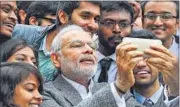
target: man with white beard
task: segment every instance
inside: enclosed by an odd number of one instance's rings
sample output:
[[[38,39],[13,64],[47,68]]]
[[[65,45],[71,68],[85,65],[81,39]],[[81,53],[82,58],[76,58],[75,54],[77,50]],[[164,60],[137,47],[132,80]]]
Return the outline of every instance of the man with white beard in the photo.
[[[76,25],[69,25],[61,30],[54,39],[52,43],[51,50],[52,50],[51,57],[52,62],[59,71],[59,73],[55,79],[55,80],[45,83],[44,88],[43,98],[43,102],[42,107],[69,107],[71,106],[86,107],[133,107],[137,106],[140,107],[142,106],[135,101],[134,103],[129,96],[129,100],[125,102],[123,95],[124,94],[119,87],[121,84],[120,80],[115,83],[108,85],[108,83],[96,83],[92,81],[92,76],[94,76],[97,64],[96,49],[96,43],[94,43],[91,34],[85,31],[80,27]]]

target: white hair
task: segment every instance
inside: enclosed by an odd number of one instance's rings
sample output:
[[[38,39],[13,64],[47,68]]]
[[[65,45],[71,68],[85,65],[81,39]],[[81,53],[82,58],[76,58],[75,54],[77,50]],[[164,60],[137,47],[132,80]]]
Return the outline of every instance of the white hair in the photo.
[[[60,50],[61,49],[62,41],[62,37],[67,33],[74,31],[81,31],[86,32],[84,29],[79,26],[75,25],[70,25],[66,26],[60,30],[58,34],[57,34],[53,40],[51,47],[51,52],[54,53]]]

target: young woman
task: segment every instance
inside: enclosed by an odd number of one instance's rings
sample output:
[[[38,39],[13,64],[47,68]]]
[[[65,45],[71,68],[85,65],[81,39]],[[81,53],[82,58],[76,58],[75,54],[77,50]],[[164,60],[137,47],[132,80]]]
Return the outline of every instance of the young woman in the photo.
[[[1,43],[0,50],[1,48],[0,55],[0,62],[26,62],[31,64],[37,67],[38,65],[37,61],[38,53],[29,45],[28,44],[28,43],[21,39],[11,39],[7,41],[2,44]]]
[[[38,71],[37,68],[27,63],[17,62],[13,62],[9,63],[1,63],[0,68],[1,66],[0,75],[0,98],[0,107],[39,107],[42,102],[42,98],[41,94],[43,90],[42,79],[41,75]]]

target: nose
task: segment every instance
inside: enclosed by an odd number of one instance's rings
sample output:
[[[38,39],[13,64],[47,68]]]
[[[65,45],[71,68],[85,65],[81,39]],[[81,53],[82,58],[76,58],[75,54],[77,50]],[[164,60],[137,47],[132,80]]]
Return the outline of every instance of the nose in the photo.
[[[140,68],[145,67],[147,65],[145,61],[146,60],[141,60],[136,66]]]
[[[155,20],[154,25],[160,26],[164,24],[163,23],[160,17],[161,16],[157,16],[157,18]]]
[[[43,98],[41,94],[40,94],[38,90],[37,90],[34,95],[34,97],[36,100],[38,104],[42,104],[42,98]]]
[[[17,16],[14,11],[12,11],[9,16],[15,23],[17,20]]]
[[[121,31],[121,30],[118,24],[115,24],[113,28],[113,33],[117,34],[122,32]]]
[[[34,66],[36,66],[33,62],[31,58],[29,58],[25,61],[28,63]]]
[[[87,25],[87,27],[88,31],[93,32],[97,31],[99,27],[99,25],[93,18]]]

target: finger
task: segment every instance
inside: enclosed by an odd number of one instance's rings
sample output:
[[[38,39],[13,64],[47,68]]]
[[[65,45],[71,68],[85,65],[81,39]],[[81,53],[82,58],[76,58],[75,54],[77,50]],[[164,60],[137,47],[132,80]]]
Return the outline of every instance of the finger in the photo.
[[[143,60],[143,57],[136,57],[132,59],[129,61],[129,62],[128,66],[129,70],[133,70],[138,63]]]
[[[158,57],[164,59],[166,61],[170,61],[171,59],[171,57],[166,54],[163,53],[159,51],[151,49],[147,49],[143,52],[146,54],[152,57]]]
[[[160,51],[160,52],[164,53],[169,56],[172,57],[172,53],[165,47],[161,45],[162,46],[156,45],[151,45],[150,48],[156,50]]]

